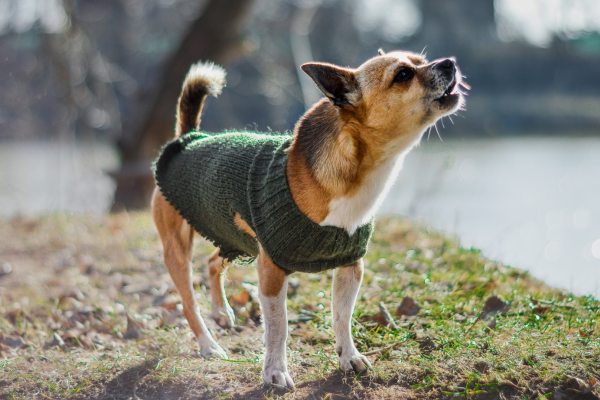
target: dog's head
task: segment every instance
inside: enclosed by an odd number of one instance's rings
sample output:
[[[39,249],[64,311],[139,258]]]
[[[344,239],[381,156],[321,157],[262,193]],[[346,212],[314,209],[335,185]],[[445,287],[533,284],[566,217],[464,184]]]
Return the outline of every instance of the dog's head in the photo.
[[[313,79],[332,104],[338,108],[341,115],[375,140],[379,138],[382,145],[397,138],[418,139],[425,129],[435,123],[439,118],[454,113],[464,105],[464,97],[458,86],[468,87],[461,81],[462,77],[454,59],[448,58],[428,62],[422,55],[400,51],[391,52],[386,54],[380,51],[380,55],[369,60],[356,69],[345,68],[325,63],[309,63],[302,65],[302,69]]]

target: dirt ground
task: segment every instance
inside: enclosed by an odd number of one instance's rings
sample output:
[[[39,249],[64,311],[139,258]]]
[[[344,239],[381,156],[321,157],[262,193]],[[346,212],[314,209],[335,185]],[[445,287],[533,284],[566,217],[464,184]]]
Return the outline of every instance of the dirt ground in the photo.
[[[362,377],[339,372],[330,315],[331,273],[292,275],[288,299],[289,320],[288,363],[297,387],[292,391],[263,387],[260,375],[264,348],[261,342],[260,310],[256,300],[256,275],[252,265],[235,265],[228,270],[227,291],[237,319],[234,329],[223,330],[207,317],[210,309],[206,257],[214,247],[198,238],[194,256],[196,296],[207,324],[230,357],[226,360],[204,360],[197,355],[197,347],[181,311],[180,301],[162,261],[162,251],[148,212],[101,216],[60,214],[0,221],[0,399],[42,398],[105,399],[195,399],[212,398],[257,399],[284,397],[290,399],[361,399],[516,398],[597,399],[599,374],[598,301],[589,297],[578,298],[546,286],[522,272],[485,259],[475,250],[461,248],[455,240],[399,219],[380,219],[366,262],[367,267],[354,319],[355,342],[361,352],[368,354],[374,369]]]

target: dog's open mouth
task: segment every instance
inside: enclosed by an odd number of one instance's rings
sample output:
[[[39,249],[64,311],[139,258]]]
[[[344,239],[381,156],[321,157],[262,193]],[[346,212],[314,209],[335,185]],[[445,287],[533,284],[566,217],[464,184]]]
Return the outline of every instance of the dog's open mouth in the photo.
[[[444,102],[449,96],[456,95],[456,93],[453,93],[457,85],[457,82],[455,78],[454,78],[450,84],[447,87],[440,97],[436,98],[435,101],[442,102]]]
[[[434,99],[434,103],[436,103],[440,109],[446,112],[451,110],[460,103],[461,96],[461,92],[457,86],[463,84],[458,80],[461,78],[455,77],[452,80],[441,94],[440,96]]]

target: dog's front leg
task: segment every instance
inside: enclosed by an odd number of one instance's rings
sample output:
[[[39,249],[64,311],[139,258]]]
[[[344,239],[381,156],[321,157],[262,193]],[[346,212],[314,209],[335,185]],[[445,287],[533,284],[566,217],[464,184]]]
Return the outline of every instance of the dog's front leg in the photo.
[[[333,327],[336,337],[336,351],[340,360],[340,368],[345,372],[353,370],[356,373],[361,373],[372,367],[367,358],[359,353],[354,344],[351,329],[351,321],[357,296],[362,280],[364,266],[362,260],[351,266],[334,269],[333,278],[332,309],[333,309]]]
[[[268,255],[261,248],[257,267],[259,279],[259,297],[263,314],[265,332],[264,341],[266,352],[263,369],[263,379],[265,384],[272,384],[294,389],[294,384],[287,370],[286,349],[286,344],[288,329],[286,306],[288,279],[283,269],[274,264]]]

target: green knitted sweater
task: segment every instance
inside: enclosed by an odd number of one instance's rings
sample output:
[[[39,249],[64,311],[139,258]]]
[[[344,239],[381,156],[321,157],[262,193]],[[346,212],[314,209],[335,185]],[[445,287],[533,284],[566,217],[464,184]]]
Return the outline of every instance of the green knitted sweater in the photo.
[[[242,256],[257,257],[259,250],[256,240],[239,229],[234,220],[235,212],[239,213],[256,234],[258,240],[274,263],[289,272],[317,272],[353,264],[365,255],[373,228],[372,223],[359,227],[351,237],[345,229],[317,224],[302,213],[294,202],[287,183],[286,168],[291,137],[286,135],[273,135],[250,133],[228,133],[213,135],[201,132],[191,132],[167,144],[155,164],[155,178],[162,193],[198,233],[210,240],[221,249],[220,255],[229,260]]]

